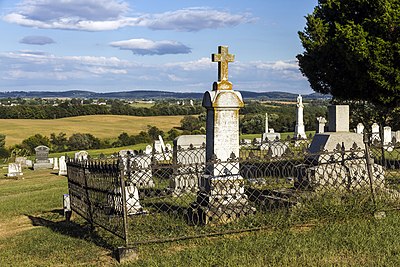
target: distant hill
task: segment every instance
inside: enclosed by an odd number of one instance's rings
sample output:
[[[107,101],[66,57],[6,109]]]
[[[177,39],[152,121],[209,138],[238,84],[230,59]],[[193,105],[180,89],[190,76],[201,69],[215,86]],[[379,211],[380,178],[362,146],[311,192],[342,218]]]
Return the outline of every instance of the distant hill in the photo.
[[[82,90],[72,90],[68,91],[59,92],[47,91],[20,91],[0,92],[0,98],[77,98],[106,98],[129,99],[160,99],[164,98],[175,99],[200,99],[203,97],[203,93],[173,92],[164,91],[142,90],[118,92],[113,92],[99,93]],[[262,92],[240,91],[245,99],[269,99],[292,100],[297,98],[297,94],[275,91],[277,92]],[[330,95],[324,95],[317,93],[311,93],[313,94],[303,95],[303,99],[329,99]]]

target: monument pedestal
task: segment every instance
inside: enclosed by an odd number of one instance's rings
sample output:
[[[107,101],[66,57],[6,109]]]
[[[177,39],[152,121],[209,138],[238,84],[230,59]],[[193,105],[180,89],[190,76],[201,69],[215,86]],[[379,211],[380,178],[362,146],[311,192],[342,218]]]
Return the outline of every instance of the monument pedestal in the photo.
[[[203,175],[201,179],[201,190],[198,195],[196,204],[197,213],[201,223],[206,224],[213,224],[228,223],[238,218],[255,213],[255,208],[249,205],[248,198],[244,191],[244,185],[243,178],[237,174],[238,175],[221,176]]]

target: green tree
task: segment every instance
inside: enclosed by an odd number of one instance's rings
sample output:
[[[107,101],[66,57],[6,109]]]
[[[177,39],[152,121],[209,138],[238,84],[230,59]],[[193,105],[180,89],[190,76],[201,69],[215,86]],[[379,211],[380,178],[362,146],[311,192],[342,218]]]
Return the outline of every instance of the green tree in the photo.
[[[34,149],[38,146],[42,145],[50,147],[50,142],[49,138],[40,134],[36,134],[33,136],[31,136],[26,139],[23,140],[21,148],[24,149],[25,149],[31,153],[31,154],[35,153],[35,151]]]
[[[10,153],[8,149],[6,148],[5,147],[5,143],[6,135],[2,134],[0,134],[0,158],[5,158],[9,157]]]
[[[100,140],[92,135],[92,134],[87,133],[81,134],[83,133],[76,133],[72,135],[71,135],[68,140],[68,146],[69,150],[79,150],[96,149],[100,148]]]
[[[67,147],[68,140],[65,133],[61,132],[57,135],[55,133],[51,133],[50,138],[50,142],[52,149],[53,152],[61,152],[66,150],[66,145]]]
[[[301,71],[308,79],[312,88],[318,92],[332,95],[336,101],[349,101],[358,102],[362,105],[366,103],[373,105],[379,114],[377,118],[382,124],[387,123],[394,118],[393,113],[394,108],[400,105],[400,0],[319,0],[312,14],[306,16],[307,21],[304,31],[298,33],[305,51],[297,56]]]
[[[153,140],[157,140],[159,139],[159,135],[163,137],[164,137],[164,132],[155,126],[148,125],[148,131],[147,129],[148,134]]]

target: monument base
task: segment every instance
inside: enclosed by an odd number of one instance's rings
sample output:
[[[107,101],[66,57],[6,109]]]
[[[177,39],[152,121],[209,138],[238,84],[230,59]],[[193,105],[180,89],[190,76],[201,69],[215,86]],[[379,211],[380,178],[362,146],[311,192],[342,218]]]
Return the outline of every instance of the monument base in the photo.
[[[273,141],[280,140],[281,136],[280,133],[263,133],[262,136],[262,141]]]
[[[48,163],[44,163],[36,162],[38,163],[34,163],[33,166],[33,170],[44,169],[53,169],[53,164],[49,162]]]
[[[241,217],[255,213],[256,209],[250,205],[247,195],[244,193],[243,178],[239,175],[219,176],[203,175],[201,179],[201,188],[203,190],[199,192],[197,198],[197,202],[192,204],[188,215],[194,224],[223,224],[231,222]]]

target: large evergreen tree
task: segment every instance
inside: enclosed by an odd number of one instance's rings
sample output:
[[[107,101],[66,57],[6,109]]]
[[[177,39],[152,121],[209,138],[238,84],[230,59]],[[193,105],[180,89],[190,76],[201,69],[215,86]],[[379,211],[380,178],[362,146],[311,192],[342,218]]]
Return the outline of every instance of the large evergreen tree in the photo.
[[[364,103],[374,106],[375,119],[380,119],[380,123],[388,123],[393,116],[396,107],[400,107],[400,0],[319,0],[312,14],[306,16],[307,21],[305,29],[299,35],[305,52],[297,56],[301,71],[308,79],[312,88],[318,92],[332,95],[338,101],[348,100],[359,103]]]

